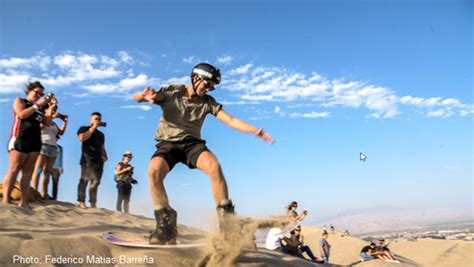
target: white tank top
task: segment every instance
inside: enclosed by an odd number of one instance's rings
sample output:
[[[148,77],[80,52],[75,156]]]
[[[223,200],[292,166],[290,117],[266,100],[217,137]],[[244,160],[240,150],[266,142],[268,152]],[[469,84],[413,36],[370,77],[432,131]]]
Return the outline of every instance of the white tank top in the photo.
[[[45,144],[56,146],[57,144],[57,135],[59,130],[57,125],[53,122],[54,123],[50,126],[45,126],[45,127],[41,129],[41,135],[42,143]]]

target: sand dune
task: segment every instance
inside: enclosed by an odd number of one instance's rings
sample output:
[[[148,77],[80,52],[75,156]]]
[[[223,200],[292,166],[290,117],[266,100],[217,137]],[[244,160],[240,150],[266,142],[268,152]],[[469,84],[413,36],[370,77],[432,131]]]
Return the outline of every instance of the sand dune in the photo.
[[[0,206],[0,266],[28,266],[34,263],[53,266],[53,260],[58,261],[63,266],[72,266],[76,263],[95,263],[99,266],[105,266],[130,264],[138,266],[147,264],[157,266],[195,266],[210,250],[206,247],[179,249],[134,249],[111,245],[100,238],[99,234],[106,231],[119,232],[142,238],[154,225],[154,220],[143,216],[127,215],[103,209],[92,209],[82,210],[69,203],[49,201],[44,205],[34,204],[32,210],[17,207],[13,205]],[[345,266],[354,264],[358,266],[413,266],[417,264],[428,266],[473,266],[472,256],[473,242],[457,241],[423,240],[416,242],[399,242],[391,245],[392,250],[403,257],[405,263],[397,264],[375,261],[360,263],[358,254],[365,241],[352,237],[342,237],[338,234],[329,236],[329,241],[332,245],[331,266]],[[243,249],[236,266],[316,266],[312,263],[276,252],[263,249]],[[179,225],[180,239],[190,242],[210,238],[211,234],[198,229]],[[316,250],[322,229],[303,226],[303,233],[306,238],[306,243]]]

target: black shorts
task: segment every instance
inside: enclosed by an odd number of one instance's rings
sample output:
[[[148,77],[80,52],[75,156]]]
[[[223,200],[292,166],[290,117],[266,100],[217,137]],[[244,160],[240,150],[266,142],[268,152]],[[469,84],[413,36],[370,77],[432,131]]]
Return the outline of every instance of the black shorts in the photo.
[[[42,146],[41,139],[24,137],[17,138],[14,136],[12,136],[9,142],[8,149],[8,151],[15,150],[22,153],[27,153],[40,152]]]
[[[197,161],[201,153],[205,151],[209,151],[205,144],[205,141],[192,138],[188,138],[181,141],[174,142],[166,141],[160,141],[156,146],[157,149],[153,155],[152,158],[159,156],[163,158],[167,163],[171,171],[171,169],[177,164],[175,163],[181,162],[188,166],[191,170],[197,167]]]

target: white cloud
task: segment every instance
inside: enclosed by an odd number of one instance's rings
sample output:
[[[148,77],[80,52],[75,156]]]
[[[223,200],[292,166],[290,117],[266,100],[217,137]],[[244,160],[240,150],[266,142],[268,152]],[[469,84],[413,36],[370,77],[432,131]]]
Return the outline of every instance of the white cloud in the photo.
[[[127,79],[122,79],[119,83],[120,88],[122,88],[125,90],[130,90],[138,87],[142,87],[146,86],[149,82],[149,79],[147,75],[141,74],[139,76],[138,74],[135,78]]]
[[[100,94],[110,93],[114,92],[118,90],[118,86],[114,84],[96,84],[92,85],[86,85],[81,87],[83,88],[90,92]]]
[[[194,56],[190,56],[186,58],[183,58],[182,60],[183,62],[189,64],[193,64],[193,63],[195,59],[195,58]]]
[[[295,117],[310,118],[325,118],[329,117],[330,113],[328,112],[315,112],[313,111],[309,113],[303,113],[295,112],[290,114],[291,117]]]
[[[244,74],[246,74],[253,65],[251,64],[248,64],[241,66],[237,68],[233,69],[229,72],[229,75]]]
[[[301,105],[300,101],[310,101],[321,106],[335,108],[339,107],[348,108],[365,108],[370,111],[369,116],[376,118],[393,118],[404,112],[403,108],[411,106],[421,110],[437,106],[452,109],[457,108],[458,112],[451,110],[444,113],[443,117],[448,117],[457,113],[466,116],[470,114],[463,103],[459,99],[436,97],[424,98],[412,96],[398,96],[396,92],[388,87],[371,84],[363,81],[354,81],[342,79],[328,79],[314,72],[308,77],[303,73],[292,71],[285,68],[246,65],[230,70],[224,78],[222,87],[227,90],[238,93],[239,100],[250,101],[294,102]],[[297,112],[294,116],[301,116],[306,113]]]
[[[222,56],[217,58],[217,61],[222,64],[229,64],[235,59],[231,56],[229,55],[224,55]]]
[[[0,73],[0,93],[6,94],[9,93],[19,93],[23,92],[26,83],[28,83],[30,79],[30,76],[26,74],[16,73],[6,74]]]
[[[134,63],[134,59],[125,51],[120,51],[118,52],[118,56],[119,56],[121,61],[124,62],[128,64],[132,64]]]
[[[51,62],[51,60],[49,56],[45,56],[42,54],[38,54],[34,56],[29,58],[10,58],[0,59],[0,69],[2,68],[7,69],[28,68],[39,68],[43,70],[46,69]]]
[[[256,101],[220,101],[218,102],[222,104],[223,105],[250,105],[248,104],[255,105],[260,104],[260,102]]]
[[[0,103],[7,103],[11,101],[11,99],[7,99],[9,98],[5,99],[0,99]]]
[[[122,108],[129,109],[139,109],[144,111],[148,111],[152,109],[152,107],[148,105],[124,105],[126,106],[122,106]]]
[[[444,109],[439,109],[437,110],[428,112],[427,115],[429,117],[449,117],[453,115],[454,113],[453,111]]]
[[[190,83],[190,77],[188,76],[184,76],[180,77],[173,77],[168,79],[163,82],[164,85],[177,84],[186,84]]]

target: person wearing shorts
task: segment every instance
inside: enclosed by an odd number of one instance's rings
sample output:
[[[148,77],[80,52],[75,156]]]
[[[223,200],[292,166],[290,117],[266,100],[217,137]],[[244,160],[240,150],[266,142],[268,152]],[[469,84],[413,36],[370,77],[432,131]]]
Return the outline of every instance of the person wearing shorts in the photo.
[[[48,187],[52,169],[52,167],[56,159],[58,153],[57,142],[58,138],[63,135],[66,129],[68,120],[68,116],[61,116],[63,123],[61,129],[53,120],[57,115],[58,103],[57,99],[53,99],[46,109],[43,120],[41,124],[41,133],[42,145],[40,153],[35,165],[35,170],[32,177],[32,188],[40,192],[41,197],[45,199],[48,198]],[[38,187],[38,183],[41,177],[40,189]]]
[[[149,178],[151,190],[151,195],[155,210],[156,228],[152,233],[149,240],[151,244],[175,244],[177,234],[177,212],[171,208],[164,185],[164,179],[177,163],[183,163],[192,169],[198,168],[210,177],[214,199],[220,216],[221,228],[224,215],[234,213],[234,206],[229,198],[227,184],[222,170],[216,156],[210,151],[205,142],[201,137],[201,128],[207,115],[211,114],[227,125],[242,132],[251,133],[268,142],[273,142],[271,136],[261,129],[233,117],[223,110],[222,106],[212,96],[208,95],[221,80],[220,70],[211,65],[206,63],[200,63],[194,67],[191,73],[191,84],[187,86],[179,84],[162,87],[157,91],[149,87],[134,94],[133,99],[138,102],[147,102],[159,105],[163,112],[155,138],[159,142],[149,164]]]
[[[40,82],[36,81],[27,84],[25,91],[27,98],[16,98],[13,103],[14,121],[11,132],[11,136],[8,147],[9,155],[9,166],[3,181],[3,195],[2,204],[8,204],[11,202],[10,195],[13,189],[14,184],[20,171],[22,172],[22,177],[20,182],[21,198],[19,204],[22,207],[28,207],[28,203],[30,183],[31,178],[37,158],[41,149],[42,144],[41,139],[41,131],[40,124],[43,119],[43,107],[48,104],[50,98],[44,97],[44,87]]]
[[[368,261],[376,259],[379,253],[377,252],[376,251],[376,247],[375,243],[371,242],[370,245],[363,247],[360,253],[361,262],[362,261]]]
[[[64,173],[63,162],[63,150],[62,146],[58,144],[57,146],[57,150],[58,150],[57,156],[51,170],[52,184],[52,198],[53,200],[57,200],[58,196],[58,192],[60,176]]]

